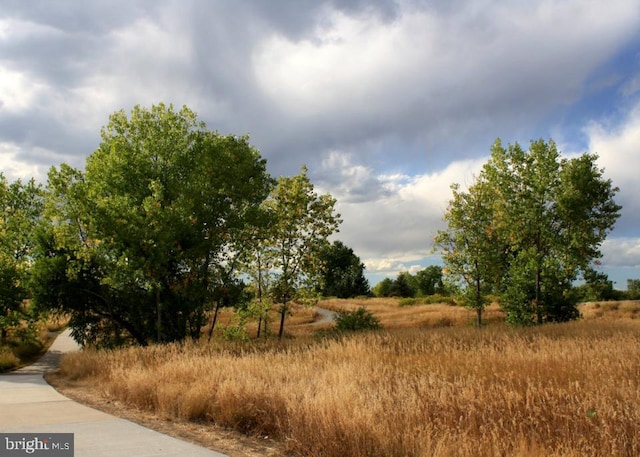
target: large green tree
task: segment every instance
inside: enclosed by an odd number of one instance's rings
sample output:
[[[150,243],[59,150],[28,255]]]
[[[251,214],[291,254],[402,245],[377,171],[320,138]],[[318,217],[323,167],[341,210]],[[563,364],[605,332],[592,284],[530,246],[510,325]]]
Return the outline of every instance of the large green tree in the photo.
[[[340,298],[347,298],[368,295],[370,291],[368,282],[364,275],[365,266],[353,250],[340,241],[334,241],[333,244],[329,244],[321,251],[322,269],[322,283],[319,289],[324,296],[334,296]]]
[[[49,225],[41,236],[41,260],[38,271],[40,300],[54,308],[71,313],[75,336],[82,342],[116,344],[130,338],[143,345],[151,341],[167,341],[199,336],[215,285],[225,282],[233,257],[259,206],[269,192],[271,181],[266,173],[265,162],[245,137],[225,136],[209,131],[187,107],[177,110],[170,105],[160,104],[147,109],[136,106],[128,117],[124,111],[114,113],[103,130],[101,145],[88,159],[84,173],[64,165],[49,172]]]
[[[338,230],[340,219],[334,209],[336,201],[330,194],[318,195],[307,175],[307,170],[304,166],[299,174],[292,177],[280,177],[264,206],[271,222],[267,245],[266,247],[271,267],[277,276],[272,286],[272,292],[275,300],[280,306],[280,320],[279,337],[283,337],[285,319],[290,309],[290,302],[300,297],[304,292],[313,291],[321,281],[322,265],[321,254],[329,236]]]
[[[476,298],[482,297],[482,282],[501,295],[501,303],[512,323],[526,324],[568,320],[578,316],[578,311],[568,291],[574,280],[588,272],[593,262],[601,256],[600,246],[617,219],[621,208],[613,201],[617,190],[596,165],[597,155],[586,154],[570,159],[562,159],[554,141],[532,140],[528,152],[516,143],[505,148],[498,139],[492,147],[492,155],[469,192],[455,193],[447,214],[449,227],[439,235],[438,244],[450,246],[444,249],[445,261],[453,274],[463,275],[462,271],[474,271]]]

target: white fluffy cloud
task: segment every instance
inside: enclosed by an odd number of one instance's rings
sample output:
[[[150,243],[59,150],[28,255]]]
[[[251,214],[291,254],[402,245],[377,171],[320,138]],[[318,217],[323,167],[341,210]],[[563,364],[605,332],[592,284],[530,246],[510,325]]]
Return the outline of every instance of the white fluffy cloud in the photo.
[[[0,171],[10,182],[19,179],[25,182],[33,178],[41,181],[46,176],[47,168],[41,165],[19,159],[19,148],[13,144],[2,142],[0,145],[0,162],[2,165]]]
[[[599,164],[605,169],[605,176],[611,179],[614,185],[620,188],[616,201],[622,206],[622,215],[610,237],[603,246],[603,264],[607,266],[640,268],[640,237],[638,237],[638,227],[640,223],[640,184],[638,163],[640,165],[640,102],[622,118],[622,122],[618,124],[595,122],[591,124],[585,129],[589,139],[589,150],[599,153]],[[640,276],[640,272],[636,272],[634,276]]]
[[[363,260],[369,273],[393,275],[401,271],[411,271],[425,266],[420,266],[424,259],[432,254],[432,239],[438,229],[444,228],[442,217],[451,197],[450,184],[457,182],[466,187],[479,172],[486,158],[453,162],[445,168],[433,173],[409,176],[404,174],[377,174],[373,169],[351,162],[351,156],[333,151],[324,164],[323,176],[330,176],[341,182],[321,180],[318,187],[321,192],[329,190],[338,201],[337,209],[342,215],[343,221],[338,238],[354,249]],[[370,196],[366,200],[363,195]]]
[[[321,185],[338,198],[338,209],[343,215],[344,220],[339,238],[356,250],[363,259],[370,274],[395,276],[399,271],[410,271],[424,267],[426,262],[439,260],[432,253],[431,239],[437,230],[444,227],[442,217],[451,195],[450,188],[451,183],[459,183],[463,188],[471,184],[488,157],[452,162],[442,170],[430,173],[413,175],[376,173],[372,168],[353,162],[353,155],[332,151],[324,162]],[[591,122],[585,129],[589,142],[588,150],[599,154],[599,165],[605,169],[604,177],[620,188],[615,200],[622,205],[622,216],[613,232],[602,246],[603,257],[602,262],[605,269],[624,267],[631,269],[640,268],[640,237],[636,237],[640,211],[640,182],[638,178],[640,157],[640,102],[616,123]],[[640,272],[626,271],[627,275],[640,276]],[[624,278],[616,278],[622,286]]]
[[[32,106],[35,99],[43,92],[44,84],[34,80],[27,74],[0,67],[0,111],[14,113],[18,113]]]
[[[640,269],[640,238],[636,237],[630,238],[621,237],[623,238],[611,238],[605,241],[603,245],[604,261],[605,265],[609,267],[623,267]],[[640,276],[637,271],[635,276]]]
[[[610,177],[615,185],[620,188],[619,200],[626,218],[636,219],[636,215],[640,213],[640,202],[638,198],[640,194],[640,182],[637,165],[640,164],[640,102],[624,117],[619,125],[608,125],[602,122],[593,122],[585,130],[589,138],[589,150],[599,154],[599,163],[605,170],[605,176]]]

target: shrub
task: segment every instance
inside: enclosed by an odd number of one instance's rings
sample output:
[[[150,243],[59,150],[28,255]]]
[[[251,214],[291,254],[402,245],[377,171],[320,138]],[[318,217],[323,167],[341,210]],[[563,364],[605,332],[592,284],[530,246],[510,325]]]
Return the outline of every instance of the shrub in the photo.
[[[419,300],[416,298],[401,298],[399,302],[399,306],[403,307],[404,306],[411,306],[415,305],[419,303]]]
[[[245,328],[243,323],[238,325],[231,325],[224,327],[222,333],[224,340],[229,341],[239,341],[246,342],[249,340],[249,336]]]
[[[6,348],[0,348],[0,372],[6,371],[11,369],[19,365],[20,361],[10,349]]]
[[[22,340],[16,344],[13,350],[14,354],[22,360],[26,359],[30,359],[35,357],[39,355],[42,351],[43,347],[42,343],[37,340],[30,339],[26,340]]]
[[[338,311],[336,319],[336,330],[341,331],[376,330],[382,328],[380,320],[369,311],[367,310],[365,306],[362,306],[353,311]]]
[[[423,298],[423,303],[428,304],[443,304],[456,305],[456,303],[453,297],[449,296],[444,296],[440,294],[434,294]]]

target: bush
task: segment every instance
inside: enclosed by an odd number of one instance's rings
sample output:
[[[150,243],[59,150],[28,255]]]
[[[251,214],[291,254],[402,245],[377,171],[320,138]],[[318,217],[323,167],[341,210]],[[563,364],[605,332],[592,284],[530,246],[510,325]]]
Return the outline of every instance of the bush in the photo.
[[[37,340],[29,339],[20,341],[14,347],[13,351],[16,356],[22,360],[28,360],[40,355],[42,351],[43,347],[42,343]]]
[[[423,298],[423,304],[441,304],[456,305],[454,298],[450,296],[446,296],[439,294],[434,294]]]
[[[6,371],[11,369],[19,365],[20,361],[15,355],[12,351],[7,348],[0,348],[0,372]]]
[[[411,306],[415,305],[419,303],[419,300],[415,298],[402,298],[401,300],[400,298],[399,305],[402,307],[407,306]]]
[[[375,316],[363,306],[354,311],[338,311],[336,319],[336,330],[341,331],[376,330],[382,328],[379,319]]]
[[[243,323],[238,325],[230,325],[223,328],[222,335],[225,341],[239,341],[246,342],[249,340],[249,336],[245,328]]]

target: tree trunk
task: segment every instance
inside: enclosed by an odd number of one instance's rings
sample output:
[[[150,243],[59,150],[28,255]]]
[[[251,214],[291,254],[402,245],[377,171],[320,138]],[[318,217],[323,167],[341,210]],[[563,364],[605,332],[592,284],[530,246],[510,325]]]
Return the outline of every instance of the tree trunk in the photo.
[[[261,334],[262,314],[262,279],[261,268],[262,268],[260,255],[258,255],[258,292],[258,299],[260,306],[260,312],[258,324],[257,335],[257,339],[259,339]]]
[[[219,310],[221,302],[221,300],[217,300],[215,309],[210,328],[208,334],[208,340],[210,343],[217,319]]]
[[[136,341],[139,345],[144,347],[148,346],[148,341],[146,337],[134,327],[131,323],[124,319],[118,316],[114,315],[111,311],[109,314],[101,314],[106,317],[110,318],[116,322],[130,334]]]
[[[280,326],[278,337],[281,339],[283,335],[284,331],[284,326],[287,309],[287,308],[286,304],[283,304],[281,309],[281,313]]]
[[[157,342],[160,343],[162,338],[162,328],[161,309],[160,294],[160,290],[159,287],[156,291],[156,297],[157,319]]]
[[[476,324],[478,328],[481,328],[482,322],[482,315],[483,307],[481,289],[481,281],[479,275],[476,279]]]
[[[541,288],[541,273],[540,269],[537,269],[536,274],[536,286],[535,301],[535,305],[537,320],[538,325],[543,323],[543,315],[541,306],[540,302]]]

